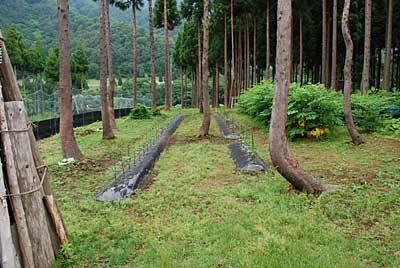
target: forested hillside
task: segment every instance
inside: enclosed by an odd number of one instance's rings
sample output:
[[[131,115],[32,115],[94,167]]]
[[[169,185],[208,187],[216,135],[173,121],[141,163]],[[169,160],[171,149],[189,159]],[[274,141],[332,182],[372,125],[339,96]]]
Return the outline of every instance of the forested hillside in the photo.
[[[29,48],[36,41],[40,40],[43,44],[46,50],[52,47],[56,47],[58,43],[57,22],[57,0],[16,0],[12,1],[0,0],[0,29],[4,30],[8,26],[14,26],[16,30],[22,33],[25,39],[26,44]],[[97,5],[94,1],[80,0],[71,0],[70,5],[71,43],[73,50],[77,47],[79,43],[83,43],[86,54],[88,55],[91,66],[88,74],[89,78],[97,78],[98,74],[98,46],[99,42],[98,9]],[[131,23],[132,14],[131,10],[121,11],[115,8],[111,8],[111,15],[113,40],[113,52],[116,74],[127,77],[131,75],[132,65],[132,21]],[[145,76],[145,74],[150,72],[150,68],[148,46],[149,39],[148,28],[148,11],[146,3],[142,10],[137,13],[138,31],[138,72],[139,76]],[[163,38],[156,30],[155,37],[157,68],[156,70],[157,74],[162,74],[164,70]]]

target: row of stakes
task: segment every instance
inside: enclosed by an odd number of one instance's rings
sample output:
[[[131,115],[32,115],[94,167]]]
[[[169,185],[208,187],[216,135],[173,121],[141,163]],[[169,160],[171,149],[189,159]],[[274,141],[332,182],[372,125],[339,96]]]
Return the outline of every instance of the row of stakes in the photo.
[[[244,127],[240,124],[235,124],[233,117],[231,117],[227,120],[225,120],[227,124],[228,128],[237,130],[239,132],[237,133],[239,142],[244,145],[248,148],[250,149],[250,153],[253,158],[257,155],[255,144],[255,140],[254,136],[255,128],[251,128],[251,132],[249,129]],[[249,133],[249,131],[250,132],[250,136]]]
[[[152,135],[146,135],[144,143],[140,144],[138,150],[133,149],[133,152],[131,152],[132,147],[128,144],[126,154],[128,159],[124,160],[124,154],[120,150],[120,158],[121,160],[119,166],[122,171],[122,175],[125,179],[125,172],[130,169],[135,167],[144,157],[157,142],[158,142],[168,126],[167,125],[160,127],[159,121],[157,126],[151,128]],[[118,175],[118,164],[113,167],[114,179],[116,179]],[[132,154],[130,154],[133,153],[133,157]]]

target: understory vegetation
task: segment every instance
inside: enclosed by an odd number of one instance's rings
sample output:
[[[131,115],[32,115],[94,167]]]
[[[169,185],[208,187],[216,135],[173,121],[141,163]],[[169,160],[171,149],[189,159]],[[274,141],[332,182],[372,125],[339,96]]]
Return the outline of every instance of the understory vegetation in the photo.
[[[168,121],[182,110],[174,110],[161,119],[130,120],[126,118],[118,119],[118,139],[100,142],[101,132],[92,131],[90,135],[77,135],[78,144],[89,160],[65,167],[58,167],[59,152],[59,135],[40,141],[40,148],[46,164],[50,166],[50,172],[55,193],[70,235],[70,243],[63,250],[65,257],[57,259],[56,267],[259,267],[398,267],[400,243],[399,187],[400,139],[365,133],[366,144],[356,147],[346,142],[348,133],[341,127],[322,141],[306,140],[291,142],[290,146],[295,156],[309,170],[323,182],[341,185],[341,189],[327,193],[318,198],[304,194],[294,193],[284,179],[271,168],[265,173],[253,175],[236,171],[228,149],[229,141],[224,140],[213,120],[209,139],[197,139],[195,134],[202,117],[194,110],[185,110],[186,118],[142,187],[133,197],[120,202],[104,203],[94,201],[94,194],[113,178],[114,174],[129,157],[128,152],[138,150],[151,131],[164,121]],[[266,128],[251,118],[235,111],[224,111],[242,129],[253,130],[255,145],[259,154],[270,166]],[[86,129],[97,129],[101,124],[97,123],[77,129],[76,133],[87,133]]]
[[[344,119],[343,96],[341,93],[327,90],[324,86],[319,84],[315,85],[309,84],[302,87],[295,83],[291,85],[288,106],[287,134],[290,139],[301,137],[319,137],[324,136],[336,128],[344,125]],[[391,135],[399,135],[400,113],[400,94],[396,92],[391,93],[378,91],[367,96],[361,96],[357,93],[352,95],[352,104],[354,121],[357,127],[366,132],[379,132]],[[268,126],[271,118],[274,87],[272,83],[267,81],[255,86],[243,94],[239,98],[239,111],[252,117],[262,122]]]

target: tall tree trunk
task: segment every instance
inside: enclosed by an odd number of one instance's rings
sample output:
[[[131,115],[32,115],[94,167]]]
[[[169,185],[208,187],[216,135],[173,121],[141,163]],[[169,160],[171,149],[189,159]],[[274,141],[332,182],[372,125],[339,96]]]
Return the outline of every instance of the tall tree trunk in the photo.
[[[327,4],[326,0],[322,0],[322,24],[323,22],[322,31],[322,80],[322,84],[326,85],[327,81],[324,79],[326,79],[327,61],[327,33],[328,29],[327,24]]]
[[[202,74],[202,78],[203,100],[203,109],[204,115],[202,125],[199,134],[200,137],[204,137],[209,135],[209,131],[211,119],[211,115],[209,103],[208,79],[208,60],[209,38],[208,20],[209,6],[209,0],[203,0],[204,7],[203,30],[203,57],[202,68],[203,66]]]
[[[185,92],[184,77],[183,67],[180,68],[181,84],[181,107],[184,108],[184,98]]]
[[[300,19],[299,24],[300,30],[299,28],[300,34],[299,32],[300,38],[299,39],[300,44],[299,61],[299,73],[300,85],[303,85],[303,17],[301,13],[300,15]]]
[[[332,21],[333,19],[332,32],[332,61],[331,80],[331,89],[337,90],[337,16],[338,0],[334,0],[333,5],[333,14]]]
[[[154,37],[153,17],[152,4],[152,0],[148,0],[148,2],[149,8],[148,6],[149,14],[149,24],[150,44],[150,53],[151,81],[151,86],[152,104],[152,108],[155,109],[157,108],[156,95],[156,84],[155,63],[155,47],[154,42],[155,44]]]
[[[364,50],[364,56],[363,69],[361,85],[361,93],[362,95],[366,95],[369,88],[370,72],[370,53],[371,47],[370,49],[371,41],[371,21],[372,5],[371,0],[366,0],[365,3],[365,29]]]
[[[237,71],[238,69],[238,90],[236,96],[239,96],[242,91],[243,87],[242,85],[243,77],[242,69],[243,63],[243,55],[242,50],[243,52],[242,45],[242,31],[241,22],[239,22],[238,33],[238,66]]]
[[[344,81],[345,79],[344,88],[344,114],[347,128],[350,135],[354,144],[357,145],[364,143],[354,124],[352,113],[351,104],[352,73],[353,49],[353,42],[351,36],[349,25],[349,18],[350,0],[345,0],[342,19],[342,32],[346,47],[346,54],[344,70]]]
[[[70,57],[71,53],[70,47],[69,26],[69,5],[68,0],[58,0],[59,41],[60,55],[60,64],[59,91],[60,113],[60,133],[62,153],[64,158],[68,158],[72,157],[75,159],[80,160],[85,159],[79,148],[76,142],[74,134],[73,125],[72,102],[72,89],[71,66],[71,61]]]
[[[215,82],[216,87],[215,90],[215,97],[214,101],[215,103],[215,107],[217,107],[218,109],[219,103],[219,65],[217,62],[215,68],[215,74],[216,72],[215,77],[216,75]]]
[[[106,26],[104,6],[104,0],[98,0],[99,6],[100,28],[100,80],[101,102],[102,125],[103,129],[103,139],[112,139],[115,137],[110,123],[109,107],[107,95],[107,91],[106,60]]]
[[[235,89],[235,80],[236,82],[235,75],[235,48],[234,29],[234,21],[233,4],[233,0],[231,0],[231,86],[229,94],[229,104],[230,108],[233,108],[233,101],[232,99],[233,93]]]
[[[171,78],[170,71],[171,73],[170,65],[170,61],[169,40],[168,19],[167,4],[167,0],[164,0],[164,26],[165,46],[165,108],[167,111],[171,109],[172,104],[172,100],[171,98],[172,94],[171,89]]]
[[[377,68],[376,81],[376,87],[379,88],[380,88],[381,84],[381,75],[382,59],[382,50],[380,47],[378,50],[378,60],[376,64],[377,64]]]
[[[267,4],[266,19],[266,79],[269,80],[270,78],[270,9],[270,2],[271,1],[267,0]]]
[[[198,106],[201,113],[203,112],[202,92],[202,66],[201,39],[201,31],[200,26],[201,22],[199,21],[198,20],[197,27],[197,43],[198,41],[197,58],[198,69],[197,76],[197,108]]]
[[[257,84],[257,77],[256,79],[257,71],[257,20],[257,16],[254,16],[254,27],[253,46],[253,83],[254,85]]]
[[[246,16],[246,88],[249,88],[250,86],[250,31],[249,22],[249,18],[250,17]]]
[[[133,66],[132,75],[133,73],[132,81],[133,101],[133,105],[136,106],[137,104],[137,28],[136,9],[136,5],[132,4],[133,25]]]
[[[384,73],[383,89],[389,91],[391,87],[390,71],[391,67],[391,60],[392,38],[392,32],[393,22],[392,24],[393,18],[393,2],[392,0],[388,0],[388,7],[387,22],[386,31],[385,52]]]
[[[229,107],[228,95],[229,93],[229,86],[228,71],[229,73],[228,67],[229,69],[228,62],[228,42],[227,23],[227,19],[226,10],[224,13],[224,107],[227,108]]]
[[[274,99],[273,104],[270,131],[270,147],[269,149],[272,162],[274,166],[282,176],[286,178],[295,188],[301,191],[306,191],[312,194],[318,194],[327,189],[316,178],[302,169],[297,161],[293,157],[290,152],[287,141],[285,130],[287,118],[290,71],[291,25],[291,19],[292,13],[291,0],[278,0],[277,39],[276,66]]]
[[[111,128],[116,129],[116,124],[114,110],[114,106],[115,84],[115,80],[113,68],[112,47],[112,41],[111,30],[110,21],[109,10],[110,0],[106,0],[105,5],[105,24],[106,36],[107,58],[108,65],[109,83],[109,98],[108,102],[109,106],[109,116]]]

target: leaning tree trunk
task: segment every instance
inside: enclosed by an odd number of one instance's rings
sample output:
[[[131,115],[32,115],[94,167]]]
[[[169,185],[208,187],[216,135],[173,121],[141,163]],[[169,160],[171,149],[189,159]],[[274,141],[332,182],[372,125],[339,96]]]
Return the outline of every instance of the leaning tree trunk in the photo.
[[[67,0],[59,0],[58,3],[59,37],[60,57],[59,97],[60,105],[60,130],[61,146],[64,158],[73,158],[79,160],[85,159],[76,142],[74,134],[73,125],[72,100],[72,87],[70,50],[69,27],[69,4]]]
[[[337,90],[337,12],[338,0],[334,0],[333,5],[333,16],[332,21],[333,19],[332,32],[332,61],[331,80],[331,89]]]
[[[103,129],[103,139],[114,139],[114,134],[110,122],[109,107],[107,95],[107,88],[106,65],[106,27],[104,7],[104,0],[99,0],[99,6],[100,28],[100,80],[101,102],[102,125]]]
[[[364,51],[364,56],[363,69],[361,87],[361,93],[362,95],[366,95],[369,88],[370,72],[370,59],[371,47],[370,49],[371,41],[371,20],[372,6],[371,0],[366,0],[365,3],[365,30]]]
[[[353,42],[351,36],[349,25],[349,18],[350,0],[345,0],[342,19],[342,32],[346,47],[346,54],[344,70],[344,110],[344,114],[347,128],[350,135],[354,144],[357,145],[364,143],[354,124],[352,113],[351,104],[352,73],[353,47]]]
[[[229,107],[229,103],[228,96],[229,92],[229,88],[228,71],[229,73],[228,67],[229,69],[228,62],[228,42],[227,23],[227,16],[225,11],[224,14],[224,107],[227,108]]]
[[[149,24],[150,44],[150,63],[151,75],[150,73],[151,79],[151,86],[152,104],[152,108],[155,109],[157,108],[156,95],[156,84],[155,63],[155,47],[154,42],[155,44],[154,37],[154,33],[152,7],[152,0],[148,0],[149,7]]]
[[[136,5],[132,4],[133,25],[133,66],[132,75],[133,73],[132,81],[133,101],[133,105],[136,106],[137,104],[137,30],[136,9]]]
[[[105,21],[106,37],[107,57],[109,81],[109,98],[108,102],[109,108],[109,115],[111,128],[116,129],[116,123],[114,111],[114,106],[115,84],[115,79],[113,67],[112,48],[112,41],[111,30],[109,10],[110,0],[106,0],[105,5]]]
[[[270,78],[270,12],[269,7],[270,9],[269,0],[267,0],[267,4],[266,19],[266,80],[269,80]]]
[[[391,87],[391,77],[390,73],[391,65],[391,58],[392,40],[392,36],[393,18],[392,20],[393,12],[393,2],[392,0],[388,0],[388,8],[387,21],[386,32],[385,53],[384,72],[383,89],[389,91]]]
[[[165,46],[165,110],[169,111],[172,105],[171,94],[171,78],[170,71],[171,73],[170,64],[170,59],[169,42],[169,38],[168,33],[169,35],[168,24],[167,0],[164,0],[164,26]]]
[[[292,13],[291,0],[278,0],[278,7],[277,41],[276,62],[275,88],[270,130],[270,154],[272,162],[280,174],[288,180],[292,184],[295,189],[313,194],[319,194],[329,188],[322,184],[313,176],[301,168],[296,160],[292,156],[289,149],[285,132],[287,118],[290,71],[291,28],[291,19]]]
[[[203,52],[202,69],[203,67],[202,74],[202,80],[203,102],[203,120],[201,128],[199,133],[199,137],[205,137],[209,135],[209,131],[211,119],[211,114],[209,102],[208,78],[208,61],[209,39],[209,27],[208,22],[209,4],[209,0],[203,0],[204,7],[203,30]]]

